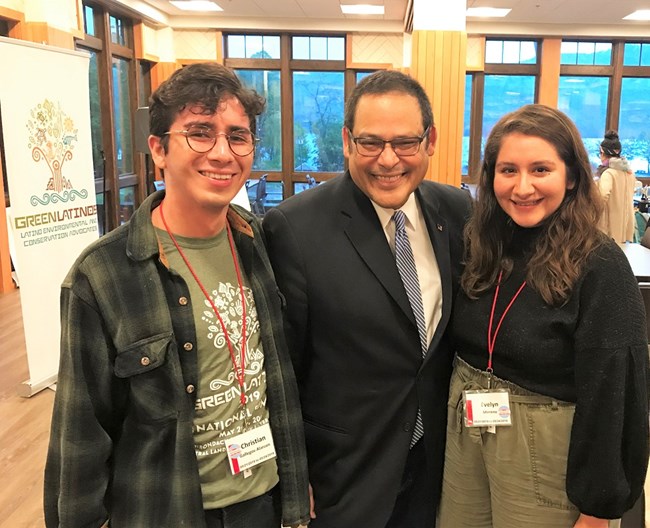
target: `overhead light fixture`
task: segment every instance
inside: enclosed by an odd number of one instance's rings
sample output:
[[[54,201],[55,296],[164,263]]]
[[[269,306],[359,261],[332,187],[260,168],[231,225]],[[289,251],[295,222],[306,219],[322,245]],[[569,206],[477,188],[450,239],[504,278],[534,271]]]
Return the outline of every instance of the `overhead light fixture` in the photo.
[[[203,12],[208,11],[223,11],[223,9],[219,6],[213,2],[208,0],[170,0],[170,3],[176,7],[182,10],[189,11],[199,11]]]
[[[650,10],[638,10],[622,18],[625,20],[633,20],[646,21],[650,21]]]
[[[466,16],[471,17],[491,18],[496,17],[503,17],[507,16],[511,9],[502,8],[480,7],[473,8],[468,8],[466,11]]]
[[[375,15],[384,15],[384,6],[382,5],[357,4],[355,5],[345,5],[341,4],[340,7],[343,14]]]

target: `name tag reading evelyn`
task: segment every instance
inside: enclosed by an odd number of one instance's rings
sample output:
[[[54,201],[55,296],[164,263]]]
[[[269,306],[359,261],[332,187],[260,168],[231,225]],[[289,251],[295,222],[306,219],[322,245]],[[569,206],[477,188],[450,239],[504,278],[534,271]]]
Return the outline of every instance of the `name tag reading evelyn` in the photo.
[[[511,426],[511,414],[509,400],[509,392],[505,389],[494,389],[492,390],[467,390],[463,392],[464,424],[467,427],[480,427]]]

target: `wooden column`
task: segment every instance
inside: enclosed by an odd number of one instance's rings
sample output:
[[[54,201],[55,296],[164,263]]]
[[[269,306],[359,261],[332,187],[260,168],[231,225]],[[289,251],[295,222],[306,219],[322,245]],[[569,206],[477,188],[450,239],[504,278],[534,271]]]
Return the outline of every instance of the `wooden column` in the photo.
[[[426,178],[460,187],[461,177],[461,164],[463,129],[467,34],[463,31],[450,31],[414,30],[412,37],[412,58],[410,74],[421,83],[431,100],[438,136],[435,153],[431,160]]]
[[[539,87],[538,94],[538,102],[552,107],[557,108],[558,102],[560,73],[561,55],[561,44],[562,40],[559,38],[547,38],[542,41],[541,50]]]

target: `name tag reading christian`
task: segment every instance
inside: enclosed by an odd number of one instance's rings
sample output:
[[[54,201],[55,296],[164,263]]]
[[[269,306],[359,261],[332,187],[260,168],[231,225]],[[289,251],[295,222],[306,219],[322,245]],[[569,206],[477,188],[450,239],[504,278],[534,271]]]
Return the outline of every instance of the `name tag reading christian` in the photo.
[[[511,426],[511,414],[509,400],[509,392],[505,389],[499,389],[497,390],[468,390],[463,392],[464,414],[464,423],[466,427]]]
[[[228,458],[232,474],[236,475],[276,456],[270,425],[268,423],[241,434],[232,436],[225,440]]]

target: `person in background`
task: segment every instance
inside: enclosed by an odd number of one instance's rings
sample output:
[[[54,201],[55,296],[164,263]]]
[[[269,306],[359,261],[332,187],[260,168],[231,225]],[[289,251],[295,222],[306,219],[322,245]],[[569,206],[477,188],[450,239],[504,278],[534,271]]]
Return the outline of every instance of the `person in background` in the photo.
[[[287,335],[301,396],[315,515],[310,526],[328,528],[419,528],[433,526],[440,488],[444,450],[444,429],[451,358],[445,332],[461,270],[462,231],[471,207],[470,194],[458,188],[423,180],[435,148],[437,135],[429,98],[417,80],[394,70],[373,73],[358,83],[347,102],[342,138],[349,171],[285,201],[263,218],[269,251],[280,288],[286,298]]]
[[[611,130],[606,133],[600,147],[601,166],[598,171],[600,175],[598,182],[598,187],[605,202],[605,206],[600,225],[603,231],[619,243],[630,242],[634,240],[635,226],[635,215],[633,198],[635,189],[636,180],[625,158],[621,156],[621,145],[618,134]]]
[[[61,359],[45,475],[45,519],[47,528],[109,527],[114,528],[278,528],[281,521],[292,527],[310,521],[306,455],[297,388],[282,328],[281,305],[259,223],[251,213],[230,203],[250,175],[255,147],[255,118],[264,108],[263,98],[244,87],[232,71],[215,63],[196,63],[176,71],[151,96],[149,145],[154,163],[165,172],[166,190],[154,193],[143,202],[130,221],[98,240],[82,253],[63,282],[61,298]]]
[[[626,257],[616,243],[596,228],[601,208],[586,149],[573,122],[562,112],[544,105],[527,105],[501,118],[487,139],[474,211],[466,230],[466,251],[461,293],[455,301],[450,332],[456,352],[450,389],[446,455],[439,528],[603,528],[633,505],[643,490],[648,458],[648,348],[644,309],[639,289]]]

